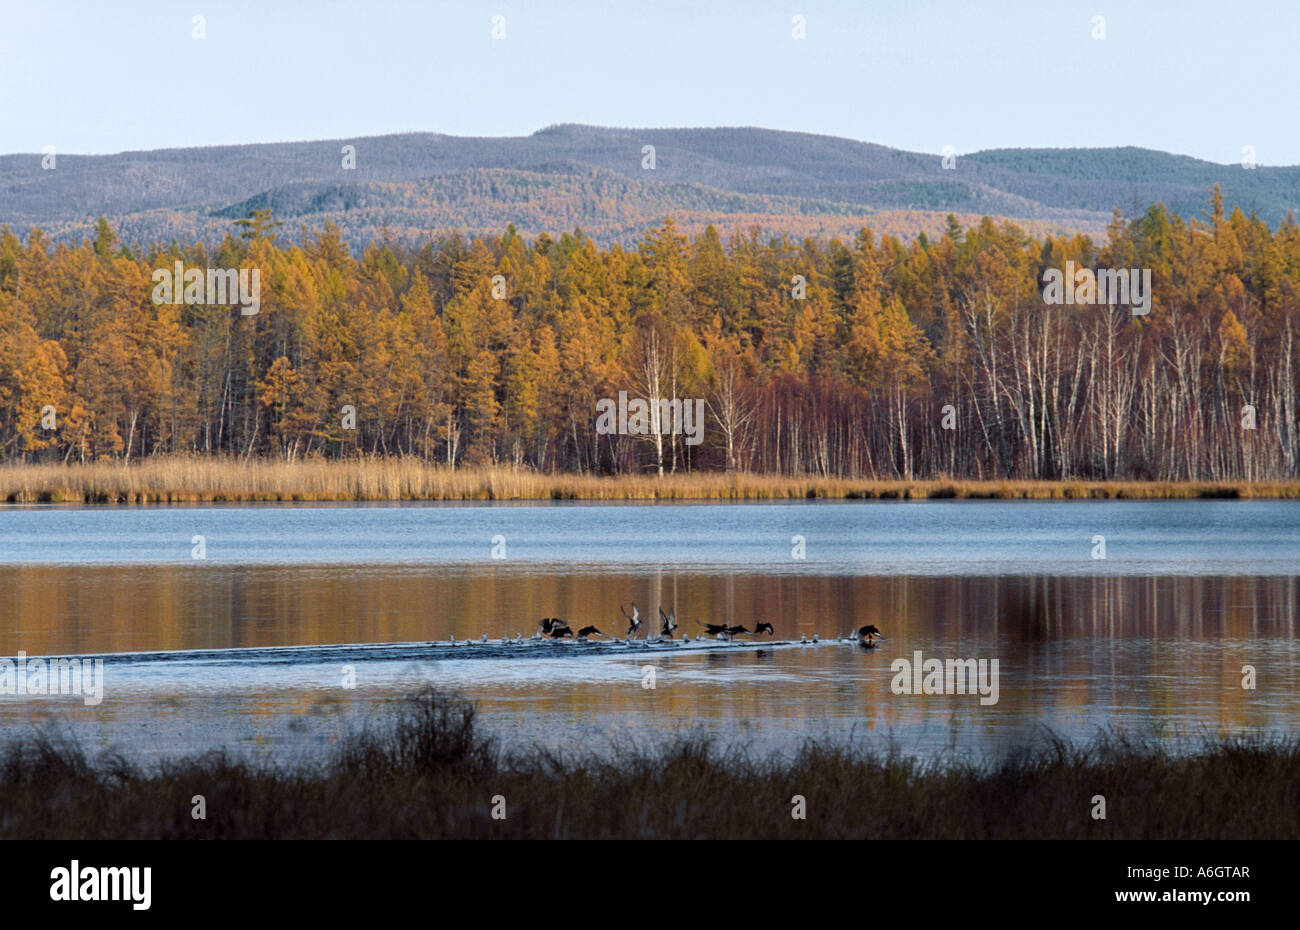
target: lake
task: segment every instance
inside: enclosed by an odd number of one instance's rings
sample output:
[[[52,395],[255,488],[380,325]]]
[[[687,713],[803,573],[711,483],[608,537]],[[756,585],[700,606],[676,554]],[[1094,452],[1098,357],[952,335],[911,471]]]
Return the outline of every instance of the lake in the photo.
[[[94,707],[73,695],[0,695],[4,730],[54,723],[92,747],[145,757],[223,746],[285,760],[314,757],[427,681],[471,697],[502,744],[585,752],[696,731],[761,752],[788,752],[810,736],[927,757],[995,758],[1041,741],[1049,731],[1080,740],[1112,727],[1186,746],[1205,736],[1294,733],[1300,717],[1300,643],[1295,629],[1300,586],[1300,503],[1221,501],[1115,502],[942,501],[721,504],[266,505],[152,508],[0,507],[0,656],[103,656],[105,697]],[[657,610],[674,608],[691,645],[449,644],[534,634],[538,617],[558,616],[622,636],[633,601],[646,622],[638,636],[657,632]],[[975,693],[898,694],[894,661],[998,660],[998,702],[985,705]],[[699,649],[700,622],[752,624],[770,621],[776,634],[760,649],[749,636]],[[839,640],[866,623],[887,637],[870,652]]]

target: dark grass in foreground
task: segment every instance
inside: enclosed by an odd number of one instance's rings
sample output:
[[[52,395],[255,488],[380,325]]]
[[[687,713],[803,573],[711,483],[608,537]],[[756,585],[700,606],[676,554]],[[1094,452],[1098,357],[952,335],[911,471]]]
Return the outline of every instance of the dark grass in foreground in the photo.
[[[0,757],[0,838],[1136,838],[1300,838],[1300,742],[1233,741],[1206,744],[1191,756],[1171,756],[1154,747],[1111,736],[1081,748],[1052,741],[1043,751],[997,765],[933,765],[809,743],[792,761],[759,760],[700,741],[678,741],[654,752],[629,752],[613,758],[558,758],[540,749],[503,760],[491,740],[477,732],[472,705],[428,690],[410,701],[383,732],[369,732],[348,740],[331,760],[313,767],[284,768],[232,760],[220,752],[142,769],[114,756],[91,763],[79,748],[46,733],[10,743]],[[194,795],[205,797],[207,820],[191,818]],[[1106,821],[1091,818],[1095,795],[1106,797]],[[806,820],[791,818],[794,795],[806,798]],[[492,819],[494,795],[505,798],[505,819]]]

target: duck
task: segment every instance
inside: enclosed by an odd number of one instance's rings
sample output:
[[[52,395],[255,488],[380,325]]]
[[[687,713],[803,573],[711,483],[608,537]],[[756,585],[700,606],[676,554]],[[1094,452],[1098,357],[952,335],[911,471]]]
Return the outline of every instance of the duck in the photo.
[[[547,635],[556,636],[556,630],[561,629],[569,630],[569,624],[565,621],[558,618],[544,618],[538,622],[543,635]]]
[[[678,627],[675,616],[675,609],[666,614],[660,606],[659,611],[661,619],[661,637],[673,638],[673,633]]]
[[[630,638],[642,625],[639,615],[639,611],[634,601],[632,604],[632,613],[630,617],[620,604],[620,610],[628,621],[629,625],[626,637]]]
[[[857,630],[858,641],[860,646],[865,649],[876,648],[876,639],[885,639],[875,625],[865,625]]]
[[[761,635],[763,632],[774,636],[774,628],[770,622],[757,622],[753,632],[756,635]]]
[[[727,624],[712,624],[695,621],[705,629],[706,634],[715,636],[726,633],[728,629]]]
[[[605,636],[593,624],[580,628],[576,634],[577,639],[585,640],[588,636],[592,635]]]

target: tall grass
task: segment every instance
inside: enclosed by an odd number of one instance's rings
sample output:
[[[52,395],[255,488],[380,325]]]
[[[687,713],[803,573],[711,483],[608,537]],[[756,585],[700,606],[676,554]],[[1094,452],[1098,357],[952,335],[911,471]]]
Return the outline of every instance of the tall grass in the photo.
[[[879,480],[807,476],[708,473],[608,476],[553,474],[503,467],[448,469],[418,459],[382,458],[294,461],[200,457],[161,457],[130,464],[103,462],[81,465],[0,465],[0,499],[12,503],[199,503],[253,501],[419,501],[556,500],[633,501],[845,499],[1061,499],[1300,498],[1300,481],[1256,482]]]
[[[743,750],[688,738],[608,757],[562,757],[540,749],[505,756],[477,730],[470,705],[430,690],[413,699],[388,724],[353,737],[330,760],[291,768],[235,760],[221,752],[140,769],[115,756],[91,762],[79,747],[43,732],[8,745],[0,755],[0,838],[1127,838],[1300,838],[1300,742],[1240,740],[1205,744],[1189,756],[1172,756],[1157,747],[1110,736],[1081,747],[1056,741],[998,764],[922,763],[892,754],[873,754],[837,745],[809,743],[791,760],[753,758]],[[1106,820],[1093,820],[1091,799],[1099,793],[1107,798]],[[204,795],[208,819],[191,819],[191,797]],[[791,817],[793,796],[805,798],[806,820]]]

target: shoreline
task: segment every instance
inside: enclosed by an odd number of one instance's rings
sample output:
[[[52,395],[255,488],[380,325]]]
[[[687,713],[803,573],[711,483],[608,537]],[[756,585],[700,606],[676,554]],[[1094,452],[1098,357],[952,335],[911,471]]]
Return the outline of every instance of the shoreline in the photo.
[[[842,500],[1300,500],[1300,479],[1261,481],[1227,480],[1220,481],[969,479],[879,479],[706,472],[606,476],[540,472],[504,467],[459,468],[454,470],[411,459],[318,460],[301,461],[166,458],[133,463],[0,465],[0,501],[11,504],[153,504],[495,501],[648,502]]]
[[[1033,839],[1294,839],[1300,832],[1296,790],[1300,745],[1294,738],[1207,738],[1176,754],[1116,732],[1079,745],[1051,735],[1006,758],[927,763],[811,739],[789,758],[762,756],[710,740],[680,738],[603,757],[581,752],[564,756],[525,746],[508,752],[480,727],[473,703],[428,689],[399,704],[376,725],[343,737],[322,761],[283,765],[241,759],[219,750],[139,764],[120,756],[94,754],[57,728],[12,735],[0,748],[0,806],[12,813],[0,827],[4,839],[38,839],[72,835],[94,839],[405,838],[447,839],[622,838]],[[196,821],[183,803],[203,784],[208,816]],[[1093,818],[1099,788],[1109,808],[1109,819]],[[803,815],[791,816],[795,801],[806,805]]]

